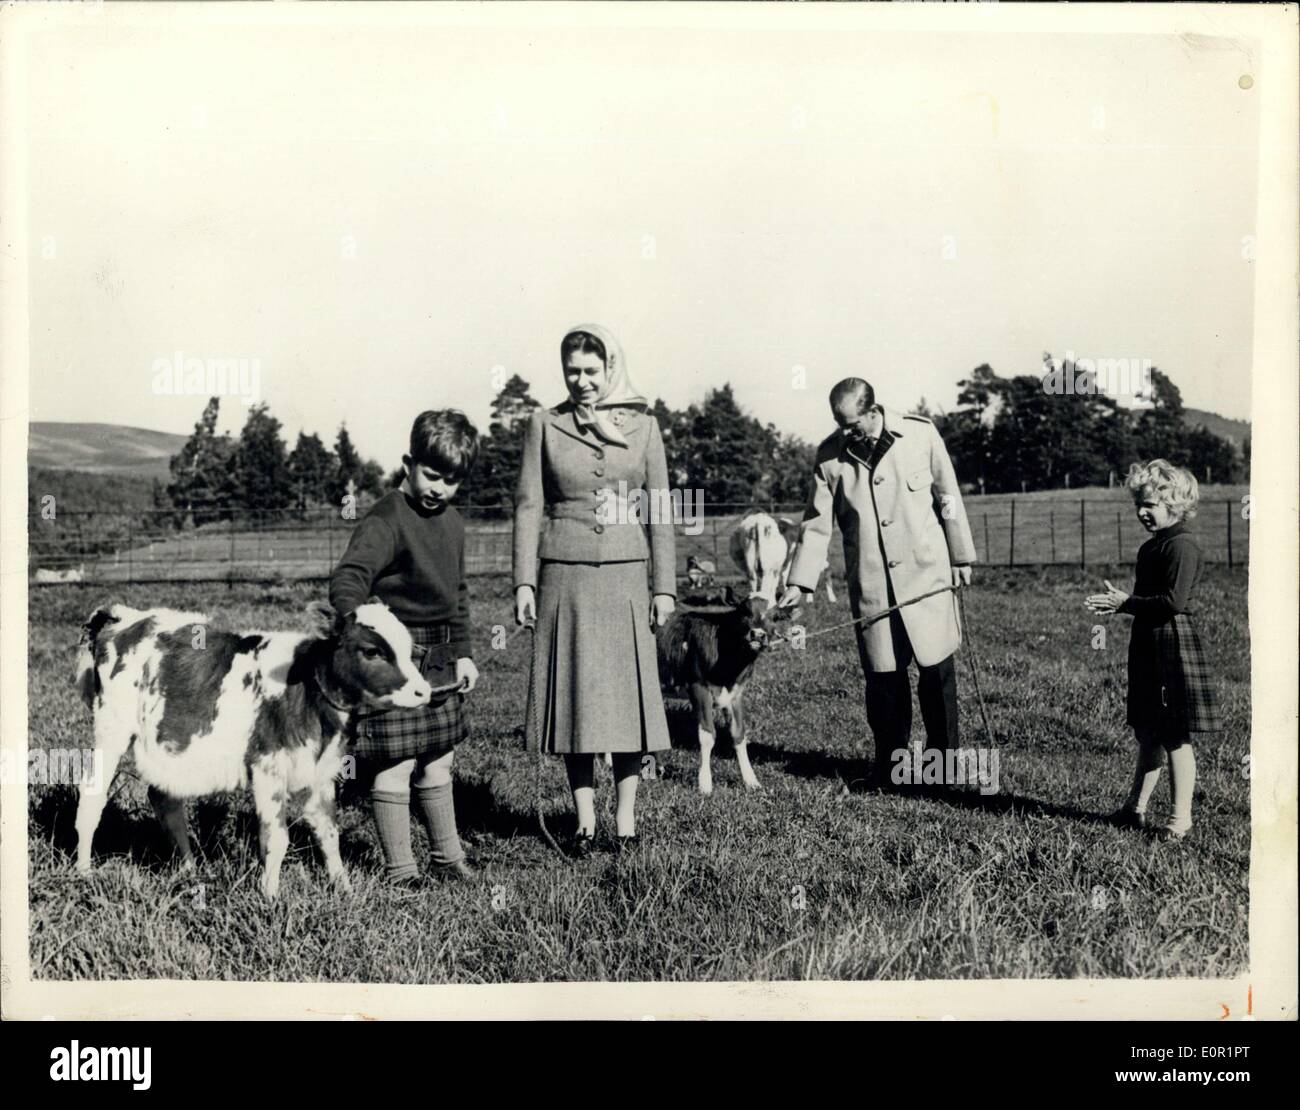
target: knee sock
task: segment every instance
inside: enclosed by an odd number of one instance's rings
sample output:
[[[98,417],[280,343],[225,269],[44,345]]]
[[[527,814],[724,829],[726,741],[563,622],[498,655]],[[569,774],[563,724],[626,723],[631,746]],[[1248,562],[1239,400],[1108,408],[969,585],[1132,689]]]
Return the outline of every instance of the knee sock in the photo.
[[[404,879],[418,874],[412,851],[410,827],[410,793],[372,789],[371,800],[378,835],[386,863],[387,874],[390,879]]]
[[[414,791],[429,838],[433,862],[437,866],[451,865],[465,858],[465,853],[457,832],[452,784],[448,782],[435,785],[416,787]]]
[[[641,753],[618,753],[613,756],[613,771],[616,782],[616,825],[617,835],[622,837],[635,835],[635,803],[640,775]]]
[[[1196,775],[1195,755],[1191,745],[1185,743],[1169,751],[1171,788],[1173,796],[1173,816],[1170,827],[1182,833],[1191,828],[1192,822],[1191,811]]]

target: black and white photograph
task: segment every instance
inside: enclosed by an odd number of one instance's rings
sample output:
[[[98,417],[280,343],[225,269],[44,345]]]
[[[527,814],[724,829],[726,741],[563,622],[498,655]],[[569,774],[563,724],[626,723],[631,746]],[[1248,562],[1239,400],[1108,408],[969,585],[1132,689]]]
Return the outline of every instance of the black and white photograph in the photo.
[[[216,4],[38,3],[0,9],[3,446],[3,978],[9,1016],[202,1017],[330,1016],[1124,1018],[1295,1020],[1297,659],[1296,5],[390,3]]]

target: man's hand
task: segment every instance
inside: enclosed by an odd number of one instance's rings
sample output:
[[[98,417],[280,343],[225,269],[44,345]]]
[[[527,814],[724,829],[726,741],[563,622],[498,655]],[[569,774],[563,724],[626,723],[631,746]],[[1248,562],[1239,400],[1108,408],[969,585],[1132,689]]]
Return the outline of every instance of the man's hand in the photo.
[[[788,609],[796,607],[801,603],[805,593],[809,592],[796,585],[788,585],[779,600],[777,605],[778,609]]]
[[[1128,599],[1129,595],[1113,586],[1108,580],[1103,580],[1107,592],[1089,596],[1085,601],[1086,607],[1092,612],[1102,614],[1112,614],[1118,611],[1119,607]]]
[[[652,627],[662,627],[667,623],[669,616],[675,611],[675,599],[672,595],[658,594],[653,596],[651,611],[651,621]]]
[[[971,567],[968,565],[952,566],[952,582],[953,586],[959,588],[971,585]]]
[[[468,693],[474,689],[479,678],[479,672],[471,658],[463,657],[456,660],[455,669],[456,679],[461,688],[461,692]]]
[[[518,625],[527,625],[534,624],[536,620],[536,606],[534,590],[532,586],[526,585],[517,588],[515,592],[515,620]]]

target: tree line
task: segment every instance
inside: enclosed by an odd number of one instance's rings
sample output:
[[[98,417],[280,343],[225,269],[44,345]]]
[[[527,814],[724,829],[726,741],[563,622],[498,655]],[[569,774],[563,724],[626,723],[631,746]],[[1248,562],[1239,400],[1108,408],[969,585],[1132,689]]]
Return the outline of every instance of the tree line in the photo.
[[[1249,467],[1249,440],[1239,446],[1205,428],[1187,424],[1180,392],[1166,373],[1150,370],[1151,398],[1145,407],[1125,408],[1078,377],[1080,387],[1066,397],[1046,390],[1041,375],[999,376],[985,363],[960,382],[956,408],[949,412],[933,411],[922,400],[917,409],[934,421],[946,443],[959,478],[969,491],[997,493],[1113,484],[1138,459],[1163,457],[1190,468],[1199,479],[1227,483],[1246,480]],[[156,506],[173,512],[176,525],[198,525],[239,512],[301,513],[318,506],[339,507],[349,495],[359,509],[401,481],[402,472],[361,457],[342,424],[331,449],[315,434],[301,432],[292,450],[283,440],[281,425],[264,404],[253,406],[237,439],[216,432],[219,398],[212,398],[183,449],[170,462],[171,482],[155,487]],[[706,391],[701,400],[678,410],[657,399],[652,410],[662,431],[671,485],[702,490],[707,504],[753,505],[802,503],[808,495],[817,447],[747,413],[728,383]],[[462,485],[457,501],[501,518],[510,514],[520,461],[524,424],[539,404],[525,379],[516,374],[502,385],[491,405],[488,427],[481,429],[480,461]]]

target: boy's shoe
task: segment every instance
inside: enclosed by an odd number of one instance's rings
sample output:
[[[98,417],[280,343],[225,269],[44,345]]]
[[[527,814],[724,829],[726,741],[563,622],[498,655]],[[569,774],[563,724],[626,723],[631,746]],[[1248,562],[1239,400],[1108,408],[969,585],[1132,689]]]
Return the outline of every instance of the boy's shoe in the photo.
[[[1147,818],[1145,812],[1139,811],[1131,807],[1125,806],[1114,812],[1110,819],[1111,823],[1120,828],[1144,829],[1147,825]]]
[[[477,881],[480,872],[465,858],[450,863],[438,865],[433,868],[433,874],[445,881],[451,880],[460,881]]]

